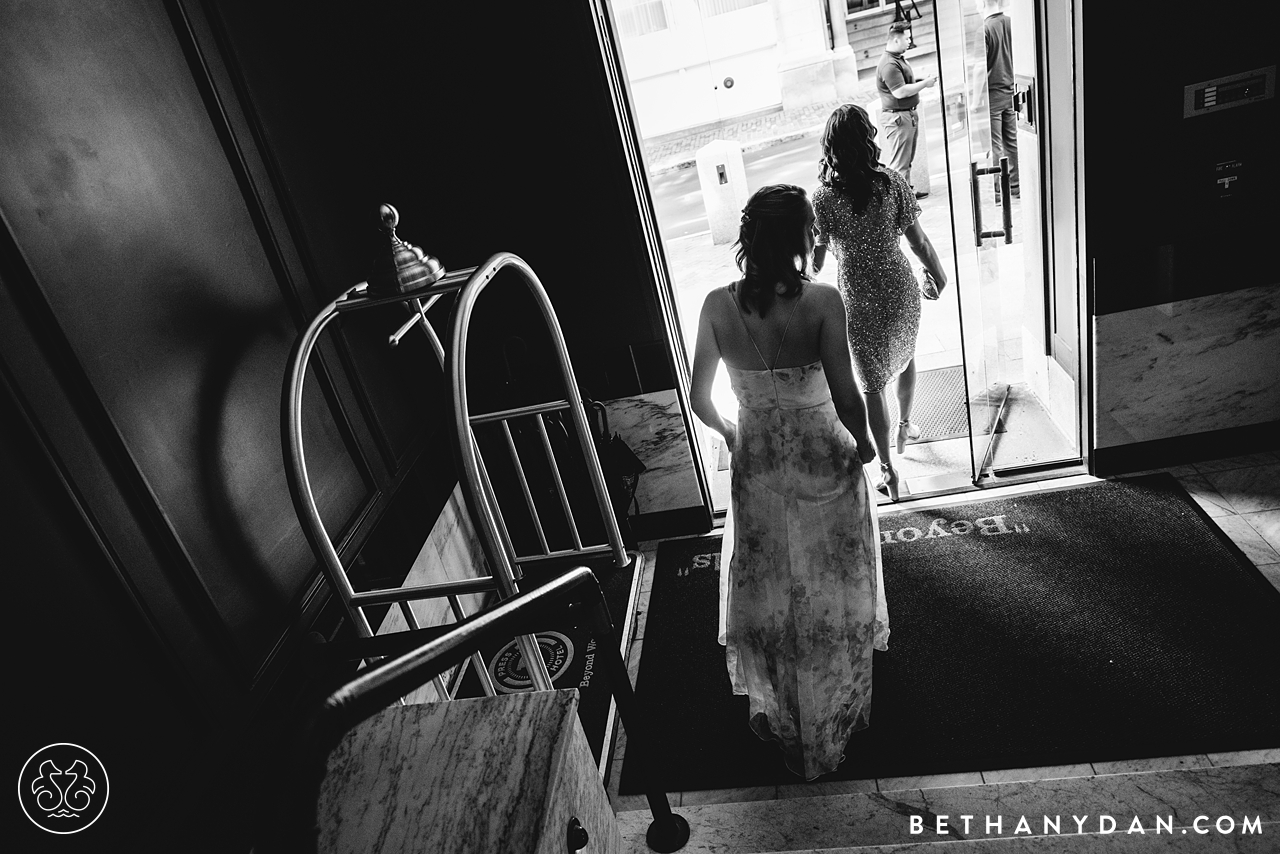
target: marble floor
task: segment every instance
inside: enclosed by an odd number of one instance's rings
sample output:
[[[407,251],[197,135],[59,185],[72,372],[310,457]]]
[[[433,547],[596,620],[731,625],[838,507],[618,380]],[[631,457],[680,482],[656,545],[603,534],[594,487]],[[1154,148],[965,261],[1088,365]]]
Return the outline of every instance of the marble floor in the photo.
[[[894,812],[897,824],[905,827],[902,809],[959,815],[964,797],[979,797],[975,792],[947,794],[954,787],[999,786],[993,797],[1005,815],[1019,815],[1007,805],[1018,799],[1028,799],[1027,816],[1041,814],[1030,802],[1055,794],[1064,811],[1084,812],[1104,786],[1120,787],[1104,801],[1117,814],[1130,785],[1138,790],[1160,783],[1169,794],[1194,790],[1243,791],[1241,781],[1262,774],[1267,780],[1259,784],[1266,797],[1250,791],[1249,798],[1267,801],[1258,808],[1273,821],[1280,820],[1280,743],[1265,749],[1126,761],[1089,762],[1066,766],[969,772],[921,777],[802,783],[772,787],[669,793],[672,806],[700,809],[697,821],[719,827],[738,826],[759,827],[762,833],[774,825],[791,827],[774,848],[714,842],[707,847],[685,847],[704,851],[838,850],[852,843],[826,835],[821,822],[794,821],[794,806],[781,810],[792,818],[764,818],[779,810],[764,802],[854,797],[858,809]],[[1274,585],[1280,589],[1280,452],[1274,451],[1168,468],[1195,500]],[[616,745],[606,785],[626,837],[644,851],[643,829],[649,819],[643,795],[618,795],[617,788],[626,746],[623,732]],[[921,500],[893,508],[881,507],[882,515],[930,506],[985,500],[1001,495],[1064,487],[1095,480],[1085,475]],[[639,591],[634,635],[628,657],[633,682],[638,671],[658,542],[642,543],[646,570]],[[1242,847],[1219,847],[1227,837],[1194,835],[1194,841],[1205,847],[1183,847],[1191,842],[1166,836],[1170,850],[1280,851],[1280,842],[1269,838],[1270,848],[1237,835],[1228,839]],[[929,838],[872,838],[863,834],[858,845],[956,840],[956,836]],[[1237,801],[1230,805],[1196,807],[1205,815],[1239,815],[1244,803]],[[995,807],[963,806],[972,814],[992,813]],[[1085,847],[1062,847],[1062,851],[1122,850]],[[838,809],[815,801],[813,809]],[[847,801],[837,808],[846,812],[855,805]],[[816,835],[806,842],[804,827]],[[1001,851],[1022,851],[1022,847],[1002,847]],[[1142,774],[1140,782],[1132,782],[1131,774]],[[1280,824],[1270,831],[1280,837]],[[887,802],[884,793],[896,793]]]
[[[1043,781],[1008,782],[988,785],[921,788],[711,805],[681,804],[675,810],[690,823],[691,835],[684,854],[774,852],[876,854],[920,850],[919,844],[959,846],[957,852],[981,849],[1006,854],[1021,852],[1275,852],[1280,831],[1280,798],[1276,793],[1280,764],[1225,765],[1136,774],[1102,773]],[[647,852],[643,835],[650,819],[648,812],[634,811],[617,814],[625,851]]]

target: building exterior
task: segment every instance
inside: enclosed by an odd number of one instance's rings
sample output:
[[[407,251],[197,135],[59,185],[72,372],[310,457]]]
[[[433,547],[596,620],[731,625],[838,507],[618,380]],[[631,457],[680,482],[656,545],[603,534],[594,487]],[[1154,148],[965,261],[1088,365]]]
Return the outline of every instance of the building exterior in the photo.
[[[897,4],[883,0],[846,4],[840,0],[613,0],[612,7],[639,132],[646,139],[764,112],[859,96],[859,72],[865,80],[880,58],[889,25],[899,14]],[[908,55],[912,58],[933,53],[933,8],[926,3],[922,10],[909,4],[901,10],[913,23],[916,47]]]

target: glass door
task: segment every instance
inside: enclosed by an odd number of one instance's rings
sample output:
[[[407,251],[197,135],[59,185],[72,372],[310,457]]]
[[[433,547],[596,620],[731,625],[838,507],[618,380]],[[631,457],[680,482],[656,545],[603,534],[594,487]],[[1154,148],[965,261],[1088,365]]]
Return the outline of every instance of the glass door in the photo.
[[[987,187],[999,176],[985,160],[991,129],[984,98],[975,97],[978,85],[985,88],[987,56],[981,17],[966,0],[937,0],[939,78],[946,122],[947,171],[950,179],[952,232],[955,248],[955,286],[960,305],[960,336],[964,355],[966,404],[969,415],[970,459],[974,484],[990,466],[991,449],[1002,407],[1008,395],[1008,386],[997,379],[1000,338],[1000,261],[995,241],[1009,238],[1002,225],[990,223],[985,203],[994,195]]]
[[[974,0],[917,0],[921,19],[917,49],[908,55],[918,75],[936,72],[940,84],[922,93],[918,165],[932,178],[932,189],[921,201],[921,223],[950,272],[951,284],[938,302],[925,305],[916,353],[919,377],[913,413],[925,433],[901,455],[904,495],[923,496],[982,486],[1079,465],[1081,396],[1080,294],[1075,273],[1074,39],[1068,3],[1058,0],[1002,0],[1011,23],[1021,194],[1008,205],[996,204],[1001,165],[992,161],[983,16]],[[772,182],[815,187],[821,128],[806,105],[789,107],[779,93],[784,36],[813,23],[812,8],[787,7],[789,16],[774,18],[779,4],[758,0],[592,0],[604,28],[602,47],[617,96],[622,137],[635,148],[634,176],[643,219],[652,226],[653,253],[675,340],[691,351],[699,306],[708,291],[738,276],[731,245],[714,239],[693,157],[711,135],[743,143],[747,190]],[[728,459],[708,436],[698,443],[713,500],[728,497]],[[873,81],[879,43],[865,40],[858,62],[859,102],[878,115]],[[776,145],[746,147],[783,130],[795,135]],[[726,382],[717,383],[716,405],[734,406]],[[687,353],[676,354],[680,370],[687,378]],[[763,123],[758,104],[772,104]],[[690,429],[696,436],[702,428],[690,417]]]
[[[1012,140],[994,140],[987,90],[987,43],[981,6],[971,0],[936,0],[940,77],[946,117],[947,168],[950,179],[956,282],[969,422],[972,476],[974,485],[1080,464],[1078,391],[1079,337],[1076,308],[1080,292],[1066,267],[1074,262],[1070,139],[1053,141],[1069,131],[1068,123],[1050,121],[1056,110],[1046,94],[1054,80],[1070,79],[1070,57],[1055,59],[1045,52],[1046,5],[1032,0],[1009,0],[1000,7],[1012,53],[1014,127]],[[1046,152],[1060,149],[1055,175]],[[1070,99],[1060,99],[1056,111],[1070,110]]]

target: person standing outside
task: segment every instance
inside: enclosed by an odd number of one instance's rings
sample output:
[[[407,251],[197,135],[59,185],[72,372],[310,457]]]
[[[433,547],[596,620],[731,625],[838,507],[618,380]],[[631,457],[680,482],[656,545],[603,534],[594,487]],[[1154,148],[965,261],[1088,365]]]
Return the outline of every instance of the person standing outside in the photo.
[[[885,132],[886,154],[889,168],[898,172],[911,187],[911,170],[917,147],[919,119],[917,109],[920,91],[937,83],[934,74],[917,81],[910,63],[905,58],[904,54],[909,44],[909,24],[903,20],[891,24],[885,50],[876,70],[876,88],[880,98],[882,112],[881,121]],[[914,192],[917,199],[926,196],[927,192]]]
[[[1002,11],[1001,0],[976,0],[984,17],[984,28],[986,59],[986,85],[990,123],[992,166],[998,166],[1001,156],[1009,158],[1010,192],[1013,197],[1020,197],[1018,158],[1017,116],[1014,106],[1015,86],[1014,82],[1011,21]]]

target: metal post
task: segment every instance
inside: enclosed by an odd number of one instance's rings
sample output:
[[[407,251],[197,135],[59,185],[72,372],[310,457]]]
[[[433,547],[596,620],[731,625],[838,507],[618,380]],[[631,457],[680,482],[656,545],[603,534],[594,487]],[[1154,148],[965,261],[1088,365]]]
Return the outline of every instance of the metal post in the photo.
[[[686,819],[672,811],[665,791],[657,784],[650,769],[648,749],[650,737],[627,671],[606,605],[602,600],[591,611],[593,633],[597,635],[598,646],[608,647],[604,655],[611,688],[617,704],[620,719],[627,736],[627,756],[629,762],[639,764],[639,773],[653,819],[646,834],[646,842],[652,850],[669,854],[682,848],[690,837],[690,828]]]

